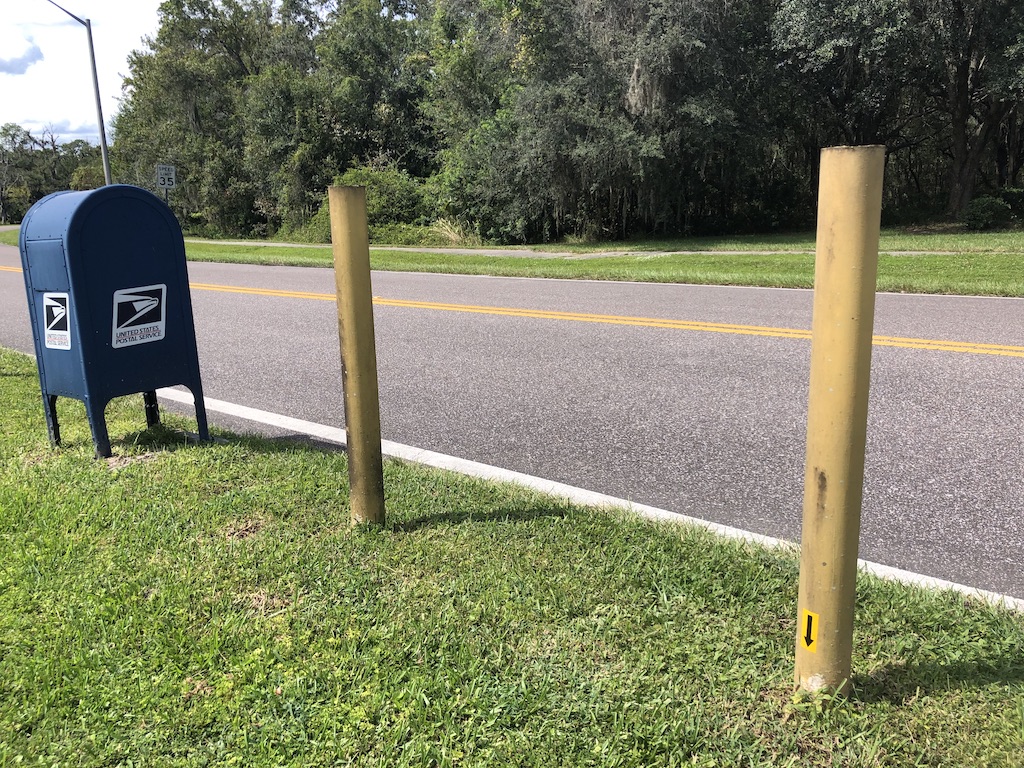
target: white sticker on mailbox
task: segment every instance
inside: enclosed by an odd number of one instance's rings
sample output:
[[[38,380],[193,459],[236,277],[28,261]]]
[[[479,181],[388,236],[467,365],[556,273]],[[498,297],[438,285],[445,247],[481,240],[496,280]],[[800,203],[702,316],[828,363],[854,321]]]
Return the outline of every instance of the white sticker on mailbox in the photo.
[[[112,345],[114,349],[162,340],[165,336],[166,314],[166,284],[159,284],[115,291],[113,295],[113,322]]]
[[[71,350],[71,342],[69,308],[69,293],[43,293],[43,300],[44,340],[46,348],[52,349]]]

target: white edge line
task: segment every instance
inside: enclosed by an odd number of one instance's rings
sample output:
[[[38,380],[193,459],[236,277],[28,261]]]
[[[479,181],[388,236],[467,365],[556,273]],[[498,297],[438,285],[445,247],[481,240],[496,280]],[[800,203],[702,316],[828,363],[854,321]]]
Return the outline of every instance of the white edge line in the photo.
[[[517,472],[382,439],[382,451],[384,455],[485,480],[510,483],[586,506],[623,510],[649,520],[697,526],[724,538],[751,543],[771,549],[798,551],[798,545],[793,542],[703,520],[697,518]],[[1017,598],[860,559],[857,564],[862,571],[884,579],[927,589],[955,591],[989,604],[1024,613],[1024,599]],[[347,438],[345,430],[215,399],[203,398],[207,410],[255,422],[345,446]],[[168,388],[157,389],[158,396],[170,401],[194,407],[194,399],[191,393]]]

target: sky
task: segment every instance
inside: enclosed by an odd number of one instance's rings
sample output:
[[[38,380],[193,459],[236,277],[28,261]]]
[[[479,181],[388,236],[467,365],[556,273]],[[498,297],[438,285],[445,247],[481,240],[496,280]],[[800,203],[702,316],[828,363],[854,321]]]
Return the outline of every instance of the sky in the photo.
[[[82,139],[99,144],[96,103],[91,71],[86,27],[44,0],[0,0],[0,124],[15,123],[37,135],[48,127],[63,141]],[[109,142],[111,122],[119,107],[123,77],[128,74],[127,59],[132,50],[144,49],[143,37],[156,35],[160,0],[55,0],[78,18],[91,20],[103,115]]]

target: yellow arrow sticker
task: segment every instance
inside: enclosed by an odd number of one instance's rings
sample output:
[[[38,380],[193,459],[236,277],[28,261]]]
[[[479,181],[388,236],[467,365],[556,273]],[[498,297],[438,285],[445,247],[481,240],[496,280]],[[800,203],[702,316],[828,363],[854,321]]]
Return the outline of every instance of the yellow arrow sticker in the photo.
[[[817,653],[818,643],[819,615],[806,609],[801,612],[799,641],[800,645],[806,650],[813,653]]]

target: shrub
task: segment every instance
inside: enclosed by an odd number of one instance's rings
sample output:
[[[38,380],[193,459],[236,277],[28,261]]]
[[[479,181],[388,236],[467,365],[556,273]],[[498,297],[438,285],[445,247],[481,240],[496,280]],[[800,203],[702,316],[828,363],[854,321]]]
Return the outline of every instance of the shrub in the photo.
[[[380,225],[369,225],[370,242],[375,245],[424,246],[437,246],[449,244],[445,239],[431,227],[412,224],[389,223]]]
[[[315,244],[329,244],[331,240],[329,206],[326,194],[321,204],[315,215],[301,226],[296,228],[283,227],[277,234],[275,240]]]
[[[382,165],[368,165],[351,168],[336,180],[337,184],[345,186],[362,186],[366,188],[368,222],[372,226],[392,224],[406,224],[423,223],[429,212],[422,182],[392,164]]]
[[[1012,214],[1019,219],[1024,219],[1024,188],[1005,187],[1000,192],[1000,197],[1009,207]]]
[[[1010,206],[1001,199],[990,196],[982,196],[970,201],[963,214],[962,221],[967,229],[978,231],[1008,224],[1011,217]]]
[[[451,240],[435,227],[415,224],[387,223],[369,225],[370,242],[375,245],[428,246],[451,245]],[[280,232],[277,240],[328,245],[331,241],[329,205],[326,197],[315,215],[300,228]]]
[[[461,222],[453,218],[442,217],[433,222],[430,228],[442,245],[481,246],[482,242],[479,236],[470,230]]]

